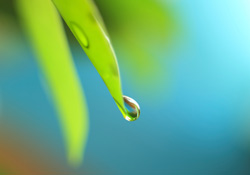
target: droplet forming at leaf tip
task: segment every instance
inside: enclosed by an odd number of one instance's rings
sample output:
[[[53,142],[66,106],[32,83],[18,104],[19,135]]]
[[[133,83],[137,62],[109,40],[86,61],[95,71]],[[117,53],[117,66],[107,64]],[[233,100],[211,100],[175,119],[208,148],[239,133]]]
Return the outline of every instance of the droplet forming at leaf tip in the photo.
[[[128,121],[134,121],[138,119],[140,115],[140,107],[138,103],[133,99],[127,96],[123,95],[123,98],[125,106],[125,110],[126,116],[124,118]]]

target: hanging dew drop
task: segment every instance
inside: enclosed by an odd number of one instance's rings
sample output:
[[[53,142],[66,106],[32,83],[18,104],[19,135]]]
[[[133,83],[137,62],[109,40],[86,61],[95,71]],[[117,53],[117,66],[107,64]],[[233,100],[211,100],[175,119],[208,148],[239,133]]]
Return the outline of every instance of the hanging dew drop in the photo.
[[[127,115],[125,117],[126,120],[130,121],[134,121],[138,119],[140,115],[140,108],[138,103],[133,99],[127,96],[123,95],[123,98],[125,106],[125,111]]]

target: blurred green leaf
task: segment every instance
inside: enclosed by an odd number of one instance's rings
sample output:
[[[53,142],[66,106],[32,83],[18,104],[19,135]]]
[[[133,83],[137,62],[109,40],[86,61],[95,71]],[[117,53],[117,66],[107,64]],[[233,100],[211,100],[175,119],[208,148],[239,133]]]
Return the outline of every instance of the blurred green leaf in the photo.
[[[167,70],[166,65],[161,63],[159,57],[163,55],[168,59],[174,44],[182,32],[181,29],[181,23],[175,8],[171,3],[171,1],[143,0],[127,0],[123,1],[113,0],[95,0],[109,32],[119,59],[119,61],[124,68],[126,72],[130,77],[131,83],[134,87],[138,87],[138,93],[145,91],[147,95],[151,95],[148,92],[152,90],[157,93],[163,83],[162,82],[168,80],[167,76],[161,77],[165,75]],[[165,91],[167,89],[161,89]]]
[[[69,48],[61,21],[61,20],[54,6],[50,0],[17,0],[17,6],[25,28],[37,55],[39,65],[43,74],[44,74],[48,84],[58,113],[65,139],[68,155],[68,159],[71,164],[76,165],[81,162],[88,133],[88,119],[87,108],[82,88],[80,84]]]

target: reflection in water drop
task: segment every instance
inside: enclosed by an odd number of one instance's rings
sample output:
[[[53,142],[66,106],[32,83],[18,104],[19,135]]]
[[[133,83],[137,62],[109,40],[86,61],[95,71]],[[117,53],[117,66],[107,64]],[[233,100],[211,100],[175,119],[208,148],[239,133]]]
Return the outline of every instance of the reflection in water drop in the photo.
[[[127,115],[125,117],[126,120],[130,121],[134,121],[138,119],[140,115],[140,108],[138,103],[133,99],[127,96],[124,96],[123,94],[123,98],[125,106],[126,113]]]
[[[76,23],[72,22],[70,23],[71,29],[73,32],[75,36],[82,45],[83,46],[87,48],[89,47],[89,42],[86,35],[83,30],[83,29],[80,28]]]

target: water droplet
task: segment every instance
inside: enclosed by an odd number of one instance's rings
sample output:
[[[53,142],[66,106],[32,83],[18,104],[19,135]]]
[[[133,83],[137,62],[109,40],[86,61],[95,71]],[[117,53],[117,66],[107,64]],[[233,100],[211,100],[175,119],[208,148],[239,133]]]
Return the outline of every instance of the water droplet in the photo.
[[[126,120],[130,121],[134,121],[138,119],[140,115],[140,108],[138,103],[133,99],[127,96],[123,95],[123,98],[125,106],[126,113],[127,115],[125,117]]]
[[[76,23],[72,22],[71,23],[71,29],[73,32],[78,41],[82,44],[81,45],[87,48],[89,47],[89,42],[85,33],[83,29],[79,27]]]

